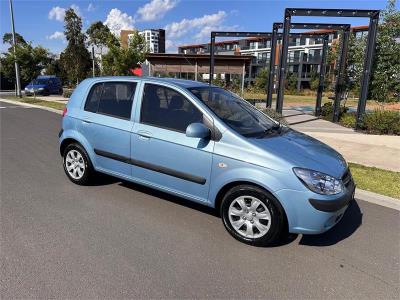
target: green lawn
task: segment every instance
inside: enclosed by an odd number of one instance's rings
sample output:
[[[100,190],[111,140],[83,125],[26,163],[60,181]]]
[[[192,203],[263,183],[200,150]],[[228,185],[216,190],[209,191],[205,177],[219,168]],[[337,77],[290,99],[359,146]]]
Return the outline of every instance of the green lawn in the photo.
[[[30,97],[24,97],[20,98],[15,96],[2,96],[2,98],[30,104],[33,104],[46,107],[52,108],[60,110],[63,110],[65,106],[65,104],[63,103],[52,101],[47,101],[36,98],[37,99]]]
[[[350,170],[356,183],[358,188],[369,191],[388,196],[400,199],[400,172],[389,171],[373,167],[369,167],[353,163],[349,163]]]

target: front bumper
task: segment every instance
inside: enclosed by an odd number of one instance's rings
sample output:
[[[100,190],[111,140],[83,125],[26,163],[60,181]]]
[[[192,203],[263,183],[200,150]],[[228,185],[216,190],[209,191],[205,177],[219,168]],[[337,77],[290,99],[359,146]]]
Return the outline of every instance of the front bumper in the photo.
[[[26,96],[37,95],[43,95],[45,91],[43,90],[24,90],[24,92]]]
[[[347,193],[336,199],[332,200],[327,200],[309,199],[310,204],[316,209],[323,212],[334,212],[338,211],[349,204],[350,201],[354,199],[354,191],[353,189],[352,193]]]
[[[319,195],[310,191],[282,190],[276,192],[275,195],[280,201],[285,210],[287,216],[289,228],[289,232],[293,233],[310,234],[317,234],[325,232],[337,224],[341,219],[350,203],[354,198],[355,185],[352,179],[346,185],[343,192],[337,195]]]

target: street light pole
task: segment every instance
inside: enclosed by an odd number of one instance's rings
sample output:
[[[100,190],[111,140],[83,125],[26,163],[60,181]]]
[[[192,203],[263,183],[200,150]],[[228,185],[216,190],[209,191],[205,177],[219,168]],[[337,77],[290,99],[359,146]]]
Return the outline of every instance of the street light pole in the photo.
[[[17,97],[22,97],[21,91],[20,76],[19,71],[19,67],[16,56],[16,44],[15,31],[14,20],[13,9],[12,0],[9,0],[10,7],[11,23],[12,28],[13,48],[15,62],[16,82],[16,91]]]

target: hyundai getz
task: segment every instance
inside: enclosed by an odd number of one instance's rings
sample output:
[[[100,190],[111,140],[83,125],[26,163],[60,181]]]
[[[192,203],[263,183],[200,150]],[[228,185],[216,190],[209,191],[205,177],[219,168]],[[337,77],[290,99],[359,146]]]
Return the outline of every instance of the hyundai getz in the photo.
[[[318,234],[326,231],[339,222],[354,195],[355,186],[346,162],[340,154],[326,145],[275,121],[238,96],[221,88],[194,81],[161,78],[109,77],[85,79],[74,91],[64,111],[59,139],[65,173],[72,182],[83,185],[95,179],[96,172],[104,173],[182,197],[217,209],[227,230],[234,238],[251,245],[267,245],[272,243],[284,232],[308,234]]]

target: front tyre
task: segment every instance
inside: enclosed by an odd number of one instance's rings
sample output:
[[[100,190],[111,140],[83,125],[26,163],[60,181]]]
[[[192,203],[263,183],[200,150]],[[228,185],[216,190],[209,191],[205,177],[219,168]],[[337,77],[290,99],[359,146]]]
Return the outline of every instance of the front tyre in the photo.
[[[240,185],[233,188],[226,193],[222,201],[221,210],[221,214],[224,225],[228,232],[235,238],[240,241],[251,245],[260,246],[270,245],[277,240],[284,229],[285,219],[283,209],[275,198],[264,190],[258,187],[250,185]]]
[[[78,144],[73,143],[67,146],[63,153],[63,162],[64,170],[69,179],[76,184],[83,185],[88,184],[94,172],[92,165],[88,156],[86,152],[83,147]]]

